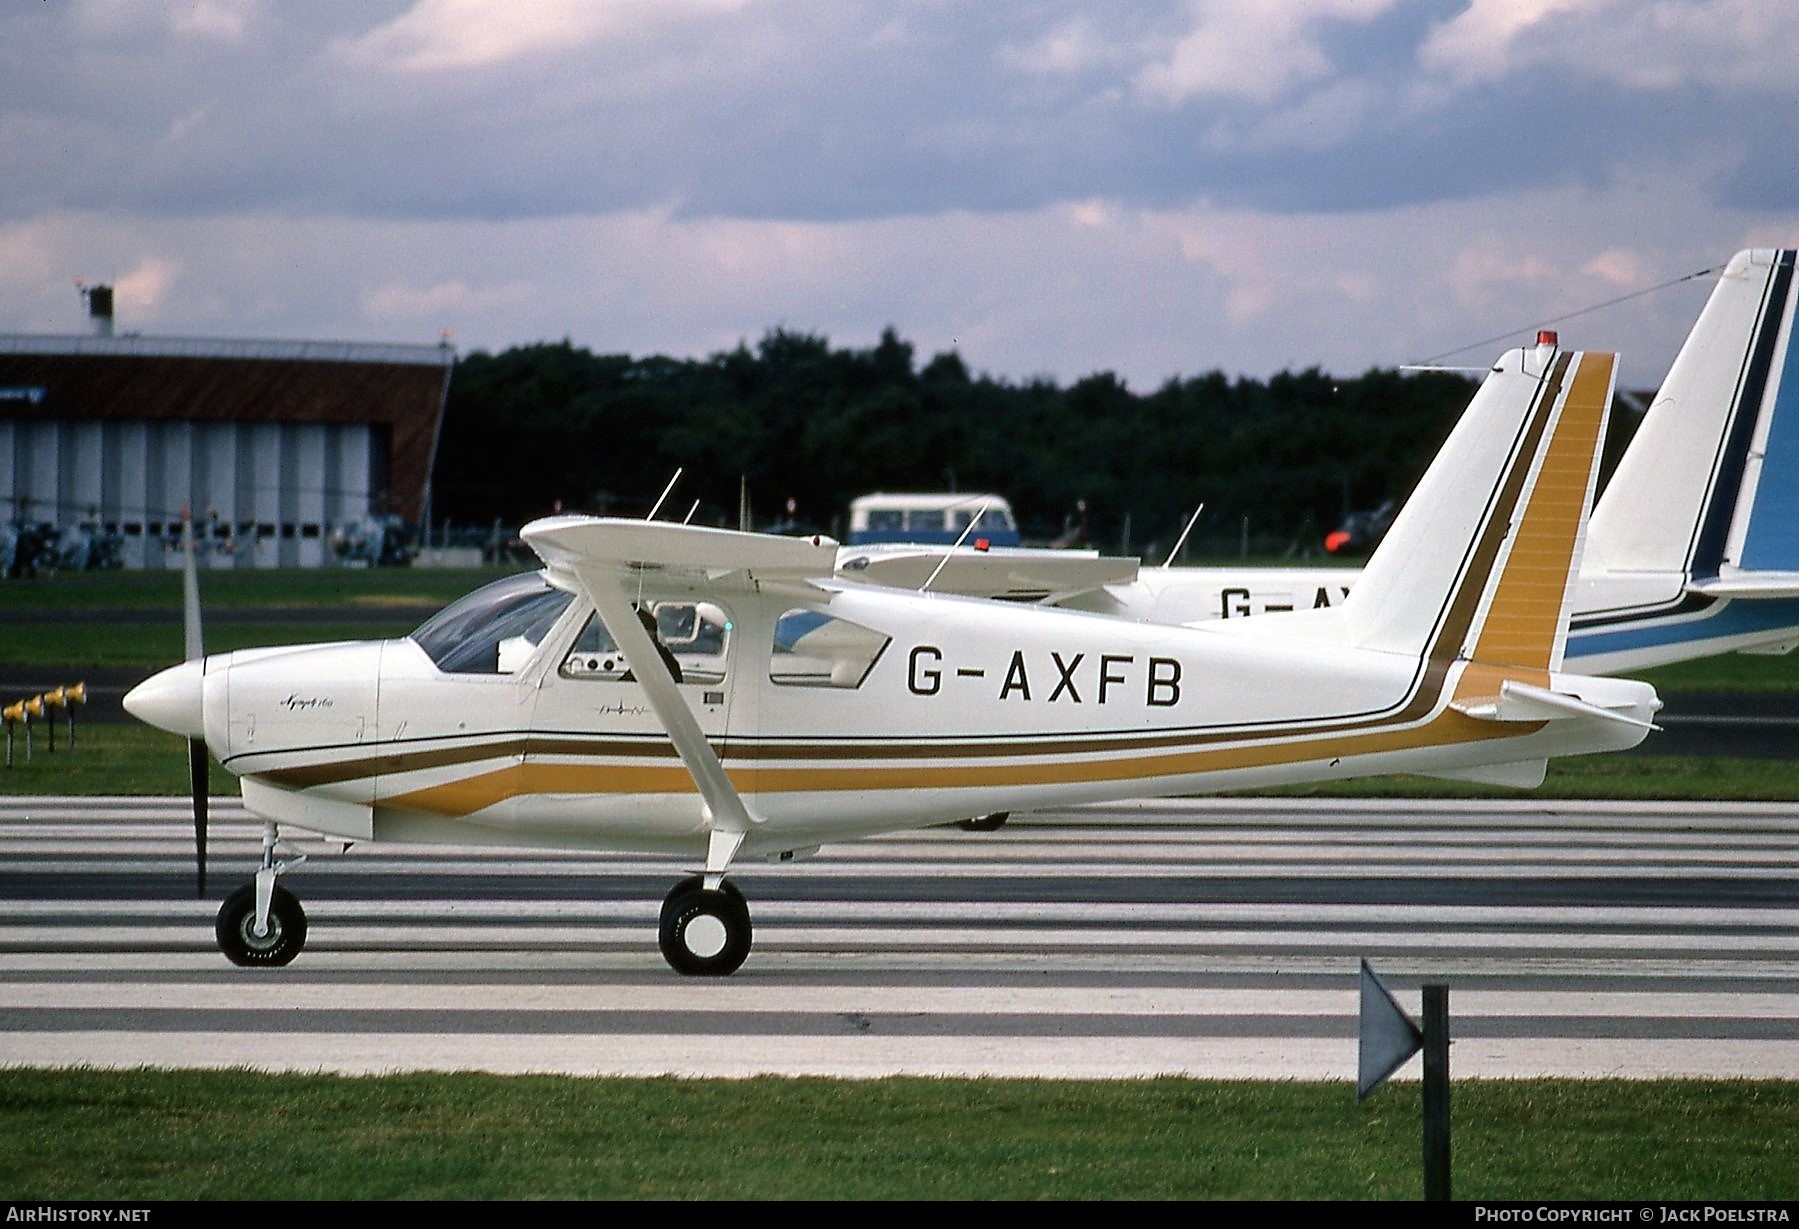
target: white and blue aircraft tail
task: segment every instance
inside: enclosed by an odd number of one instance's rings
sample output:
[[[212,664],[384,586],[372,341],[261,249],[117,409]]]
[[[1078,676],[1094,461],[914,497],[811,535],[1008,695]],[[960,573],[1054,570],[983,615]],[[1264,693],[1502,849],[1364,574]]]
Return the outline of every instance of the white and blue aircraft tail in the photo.
[[[1731,260],[1593,514],[1571,636],[1571,653],[1588,672],[1615,673],[1730,651],[1785,653],[1799,643],[1799,349],[1791,344],[1795,319],[1794,250],[1743,251]]]
[[[1799,645],[1799,348],[1792,345],[1796,302],[1794,250],[1760,249],[1741,252],[1731,259],[1592,515],[1565,652],[1568,667],[1589,674],[1616,674],[1728,652],[1784,653]],[[1192,625],[1220,619],[1338,606],[1364,575],[1351,568],[1141,568],[1134,579],[1079,588],[1049,599],[1057,605],[1149,623]],[[1053,594],[1058,587],[1052,552],[1035,586]],[[1013,590],[1029,591],[1019,560],[1008,559]]]

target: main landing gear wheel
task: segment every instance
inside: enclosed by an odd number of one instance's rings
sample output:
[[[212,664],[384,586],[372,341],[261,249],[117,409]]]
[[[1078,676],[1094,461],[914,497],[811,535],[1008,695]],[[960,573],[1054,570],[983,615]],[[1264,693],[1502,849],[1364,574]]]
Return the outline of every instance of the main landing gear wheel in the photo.
[[[298,901],[291,893],[277,884],[273,888],[266,934],[255,934],[256,900],[254,883],[242,886],[228,896],[219,911],[215,932],[219,948],[233,964],[251,967],[278,967],[290,963],[303,948],[307,929],[305,914]]]
[[[957,826],[966,831],[981,832],[989,832],[997,830],[1009,819],[1009,812],[998,812],[983,816],[958,821]]]
[[[668,893],[662,906],[660,920],[665,926],[676,901],[683,895],[703,889],[703,876],[697,874],[681,880]],[[734,899],[747,915],[747,904],[743,895],[736,885],[727,879],[721,883],[721,891]]]
[[[659,938],[661,950],[668,964],[679,973],[691,976],[726,976],[740,967],[750,951],[751,925],[748,908],[740,891],[727,881],[717,891],[706,891],[699,875],[679,882],[669,893],[662,907]]]

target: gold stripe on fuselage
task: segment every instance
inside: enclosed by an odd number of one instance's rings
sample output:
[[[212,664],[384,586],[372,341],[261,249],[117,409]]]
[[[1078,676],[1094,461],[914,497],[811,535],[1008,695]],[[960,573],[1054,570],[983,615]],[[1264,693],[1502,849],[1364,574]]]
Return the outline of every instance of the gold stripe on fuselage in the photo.
[[[754,768],[725,764],[734,788],[745,794],[1015,787],[1151,780],[1299,763],[1527,735],[1542,728],[1542,721],[1497,726],[1446,710],[1422,726],[1398,730],[1244,746],[1194,748],[1177,754],[1091,760],[967,765],[872,764],[860,767]],[[381,806],[458,816],[468,814],[516,797],[541,794],[604,795],[692,793],[695,786],[684,768],[671,765],[546,763],[525,762],[377,800]]]

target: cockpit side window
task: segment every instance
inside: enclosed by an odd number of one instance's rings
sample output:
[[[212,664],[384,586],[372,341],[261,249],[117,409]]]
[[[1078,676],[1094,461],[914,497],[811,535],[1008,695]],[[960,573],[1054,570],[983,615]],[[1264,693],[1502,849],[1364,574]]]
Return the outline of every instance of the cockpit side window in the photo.
[[[770,680],[778,685],[846,689],[859,688],[891,640],[884,633],[804,608],[787,611],[776,623],[770,663]]]
[[[414,631],[411,636],[444,673],[499,674],[516,672],[571,602],[573,596],[551,586],[539,573],[529,573],[494,582],[452,603]]]
[[[670,674],[682,683],[716,685],[724,680],[732,621],[723,609],[709,602],[667,601],[652,604],[653,636],[667,656]],[[597,614],[591,615],[561,669],[563,677],[623,681],[634,679],[629,665]]]

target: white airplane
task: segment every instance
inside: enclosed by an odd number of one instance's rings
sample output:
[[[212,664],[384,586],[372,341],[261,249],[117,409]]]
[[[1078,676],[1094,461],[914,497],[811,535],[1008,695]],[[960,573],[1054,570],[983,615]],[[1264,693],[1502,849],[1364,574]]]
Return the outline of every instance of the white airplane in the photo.
[[[1730,261],[1594,511],[1574,606],[1566,658],[1585,672],[1615,674],[1733,651],[1779,655],[1799,646],[1799,348],[1791,345],[1795,319],[1794,250],[1742,251]],[[1339,605],[1363,574],[1352,568],[1137,568],[1135,560],[1046,551],[951,552],[934,589],[1041,602],[1148,623],[1182,625]],[[845,573],[913,589],[945,559],[943,548],[845,547],[841,559]]]
[[[216,930],[222,950],[241,965],[284,965],[304,944],[305,912],[278,879],[291,865],[275,856],[284,828],[341,839],[646,851],[690,857],[697,872],[674,885],[661,908],[660,946],[682,974],[730,974],[751,947],[750,911],[727,873],[739,858],[800,859],[822,844],[991,812],[1402,772],[1535,784],[1548,757],[1629,748],[1642,740],[1660,703],[1648,684],[1563,673],[1568,612],[1614,379],[1614,356],[1538,346],[1501,358],[1344,606],[1187,629],[864,584],[837,577],[835,542],[566,515],[525,527],[544,569],[493,584],[449,606],[407,639],[201,654],[142,683],[124,702],[138,719],[189,738],[196,766],[196,831],[204,893],[204,753],[240,777],[244,805],[265,821],[261,870],[223,903]]]

